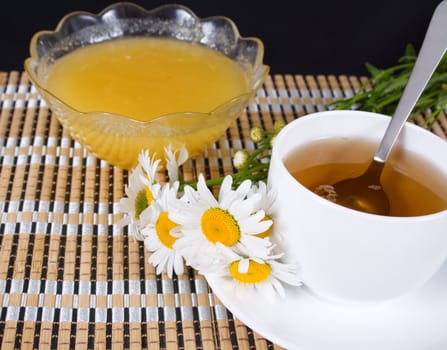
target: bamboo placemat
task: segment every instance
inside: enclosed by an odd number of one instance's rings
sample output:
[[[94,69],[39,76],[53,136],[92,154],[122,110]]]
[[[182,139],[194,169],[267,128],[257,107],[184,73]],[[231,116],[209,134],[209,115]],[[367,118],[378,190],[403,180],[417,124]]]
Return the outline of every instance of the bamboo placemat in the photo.
[[[148,261],[148,254],[143,244],[129,237],[126,230],[116,225],[120,218],[118,203],[123,194],[129,173],[96,158],[73,140],[61,126],[22,72],[0,72],[0,307],[0,348],[5,349],[130,349],[281,349],[236,319],[215,296],[204,278],[191,269],[184,275],[169,279],[166,275],[157,276]],[[335,99],[351,95],[363,80],[356,77],[277,75],[268,77],[263,87],[241,117],[230,128],[223,137],[200,158],[189,161],[184,168],[186,175],[193,178],[199,173],[214,176],[232,173],[231,155],[239,148],[255,148],[248,135],[250,127],[258,124],[270,129],[275,120],[290,121],[303,115],[326,109],[326,105]],[[442,137],[446,138],[447,121],[444,115],[432,130]]]

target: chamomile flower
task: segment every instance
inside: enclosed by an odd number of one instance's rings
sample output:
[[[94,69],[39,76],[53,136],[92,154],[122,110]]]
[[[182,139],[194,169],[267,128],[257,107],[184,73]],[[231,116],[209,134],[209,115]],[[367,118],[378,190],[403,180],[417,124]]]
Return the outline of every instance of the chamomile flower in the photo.
[[[283,283],[294,286],[298,286],[302,284],[301,274],[297,265],[283,263],[277,260],[282,255],[268,257],[264,259],[254,257],[242,258],[236,254],[226,253],[228,260],[219,264],[214,267],[214,271],[209,273],[224,278],[225,283],[225,287],[241,294],[257,292],[270,300],[274,300],[277,295],[284,297],[285,293]]]
[[[139,154],[139,162],[137,166],[132,172],[129,177],[129,181],[125,188],[125,193],[127,197],[122,198],[119,203],[120,211],[125,214],[119,225],[124,226],[129,225],[129,234],[142,241],[141,230],[147,223],[147,210],[153,202],[155,197],[159,191],[159,185],[155,182],[155,178],[158,168],[159,160],[155,160],[155,157],[149,158],[149,151]]]
[[[173,247],[175,243],[181,235],[180,226],[169,218],[169,214],[171,207],[171,203],[177,198],[177,194],[179,183],[175,182],[172,186],[168,183],[163,185],[157,199],[148,212],[148,222],[141,232],[144,238],[144,242],[147,249],[152,252],[148,262],[156,267],[156,273],[160,275],[164,270],[171,279],[174,271],[178,276],[183,273],[184,268],[184,263],[183,258],[180,252]]]
[[[165,152],[167,160],[166,161],[166,166],[168,174],[169,180],[170,178],[171,183],[179,180],[179,167],[187,161],[189,156],[186,148],[183,144],[180,151],[174,150],[173,152],[171,144],[167,147],[165,147]]]
[[[251,184],[249,180],[245,181],[235,190],[231,190],[232,177],[228,176],[223,180],[217,200],[206,185],[203,175],[199,175],[196,191],[190,187],[185,187],[185,198],[176,202],[175,208],[171,213],[170,218],[182,226],[182,237],[175,243],[175,248],[183,251],[188,263],[195,268],[200,270],[201,266],[206,266],[212,264],[220,259],[221,252],[220,245],[235,252],[242,251],[248,251],[255,256],[263,255],[272,246],[269,240],[254,236],[267,230],[272,222],[268,220],[263,220],[265,214],[263,210],[255,211],[255,204],[259,199],[258,194],[247,197]]]

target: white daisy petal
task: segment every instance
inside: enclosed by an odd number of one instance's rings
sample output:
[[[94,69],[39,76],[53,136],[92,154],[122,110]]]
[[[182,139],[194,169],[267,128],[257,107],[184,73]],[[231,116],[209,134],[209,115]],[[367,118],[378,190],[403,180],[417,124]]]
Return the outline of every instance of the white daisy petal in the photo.
[[[236,245],[236,249],[244,253],[249,256],[253,256],[263,258],[267,258],[270,254],[272,248],[272,244],[268,239],[264,239],[253,236],[248,236],[248,235],[241,238],[240,243]]]
[[[231,212],[233,211],[234,212],[235,211],[230,208],[233,206],[238,205],[236,204],[242,201],[238,198],[238,194],[234,191],[232,191],[220,196],[219,205],[219,207],[225,210],[227,210]]]
[[[241,229],[245,231],[254,231],[250,228],[252,228],[260,223],[264,219],[265,215],[263,211],[259,210],[260,211],[254,212],[252,211],[243,217],[239,219],[240,225],[241,225]]]
[[[197,189],[200,197],[200,201],[204,202],[208,207],[215,207],[219,206],[217,201],[211,192],[206,185],[205,179],[204,178],[202,174],[200,174],[199,177],[197,185]]]
[[[249,192],[251,187],[252,181],[247,179],[242,182],[236,190],[236,191],[240,196],[245,198]]]
[[[174,262],[175,256],[173,256],[167,260],[167,264],[166,271],[168,275],[169,278],[172,278],[174,266]]]
[[[252,214],[254,210],[254,206],[251,202],[247,200],[237,199],[238,200],[234,200],[230,207],[228,209],[238,221],[248,217]]]
[[[188,151],[185,146],[186,145],[182,145],[182,146],[180,150],[179,155],[177,159],[178,164],[181,165],[185,163],[188,160],[189,156]]]
[[[166,166],[169,178],[171,182],[178,181],[179,177],[179,168],[188,158],[188,152],[183,144],[180,151],[177,150],[173,151],[171,144],[167,147],[165,147],[166,162]]]
[[[272,261],[271,264],[273,270],[278,279],[290,285],[298,286],[302,284],[300,269],[297,265],[287,264],[281,263],[276,261]]]
[[[254,221],[245,222],[241,223],[241,230],[248,235],[254,235],[265,232],[266,231],[270,228],[272,224],[272,220],[266,220],[258,222]]]
[[[266,185],[263,181],[258,182],[257,186],[253,186],[251,192],[247,196],[250,197],[257,194],[261,196],[257,200],[255,205],[257,209],[261,209],[265,211],[269,216],[271,213],[273,204],[276,198],[276,192],[271,187]]]
[[[278,295],[283,298],[285,297],[285,293],[283,285],[275,278],[272,278],[271,282],[272,286]]]
[[[275,288],[273,287],[272,282],[270,279],[268,282],[261,283],[256,285],[257,288],[264,297],[270,302],[274,301],[275,300],[276,292]]]
[[[186,197],[186,202],[193,203],[195,203],[199,201],[200,197],[198,192],[190,186],[185,186],[184,191],[185,199]]]
[[[147,249],[151,252],[155,251],[162,247],[162,245],[156,236],[157,235],[153,232],[149,233],[148,232],[144,230],[142,231],[144,235],[147,235],[144,241],[144,244]]]
[[[153,262],[155,259],[151,260],[152,256],[150,257],[149,262],[156,266],[156,274],[158,275],[164,273],[162,272],[166,272],[169,276],[170,272],[167,269],[167,263],[169,259],[170,258],[166,255],[160,255],[159,257],[158,264],[157,264]]]
[[[246,274],[248,272],[249,268],[249,259],[243,259],[239,261],[238,266],[238,272],[244,274]]]
[[[164,265],[164,263],[167,259],[167,256],[163,250],[155,250],[157,251],[153,251],[149,258],[149,262],[155,266],[162,265]],[[164,266],[161,267],[164,268]]]
[[[220,188],[219,195],[218,199],[221,204],[223,197],[232,191],[232,184],[233,180],[232,176],[228,175],[226,175],[222,183]]]
[[[174,257],[174,270],[177,275],[182,275],[184,271],[184,264],[183,259],[180,255],[176,253]]]
[[[234,285],[234,284],[231,286],[233,291],[237,293],[239,295],[243,297],[244,297],[250,293],[251,291],[252,293],[253,287],[250,285],[246,285],[240,284]]]
[[[121,218],[117,224],[118,227],[121,228],[122,228],[130,224],[131,222],[131,218],[128,216],[124,216],[122,219]]]
[[[138,158],[139,162],[144,173],[149,179],[151,182],[155,182],[156,178],[156,174],[159,169],[159,167],[160,159],[156,159],[156,154],[154,153],[151,158],[149,150],[144,150],[146,151],[141,152]]]
[[[218,242],[217,244],[216,242],[216,247],[221,254],[222,254],[222,258],[227,261],[232,261],[241,259],[241,256],[235,252],[235,251],[234,247],[228,247]]]

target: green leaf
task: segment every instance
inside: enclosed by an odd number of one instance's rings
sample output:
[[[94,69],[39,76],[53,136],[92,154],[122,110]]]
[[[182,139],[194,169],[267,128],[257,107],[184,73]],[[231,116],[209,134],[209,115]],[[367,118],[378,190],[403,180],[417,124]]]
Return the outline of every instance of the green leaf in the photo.
[[[411,56],[416,57],[416,52],[414,46],[411,43],[407,44],[407,45],[405,49],[404,56]]]
[[[355,109],[393,115],[414,66],[417,57],[414,47],[409,43],[405,49],[404,55],[398,60],[398,64],[384,69],[380,69],[368,62],[365,65],[370,75],[368,80],[354,95],[349,98],[332,103],[330,107],[337,109]],[[447,53],[441,61],[420,98],[417,102],[412,114],[423,113],[430,111],[429,118],[425,123],[424,127],[431,127],[447,106]]]
[[[366,68],[373,78],[374,77],[375,77],[381,73],[381,70],[371,64],[367,62],[366,61],[365,66]]]

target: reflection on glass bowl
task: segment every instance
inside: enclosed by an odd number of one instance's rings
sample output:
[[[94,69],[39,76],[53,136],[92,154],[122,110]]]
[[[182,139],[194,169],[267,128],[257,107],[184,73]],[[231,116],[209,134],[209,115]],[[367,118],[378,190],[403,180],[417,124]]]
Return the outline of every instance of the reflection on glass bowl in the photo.
[[[268,73],[269,67],[263,64],[264,47],[258,38],[244,38],[240,36],[237,27],[230,19],[223,17],[198,18],[190,9],[180,5],[165,5],[149,11],[130,3],[117,3],[108,7],[97,15],[84,12],[74,12],[65,16],[54,31],[40,31],[33,36],[30,45],[30,57],[25,60],[25,69],[29,77],[62,125],[69,130],[74,139],[101,158],[112,164],[128,169],[136,165],[138,155],[142,149],[148,149],[159,154],[163,154],[163,148],[170,144],[176,149],[185,144],[191,155],[196,155],[208,147],[220,137],[234,120],[242,113]],[[227,57],[239,67],[245,77],[247,85],[243,92],[235,94],[209,111],[181,110],[159,115],[152,119],[145,121],[108,110],[82,110],[46,84],[53,65],[68,54],[87,46],[124,38],[128,39],[143,38],[170,39],[185,42],[195,46],[200,45],[219,52]]]

